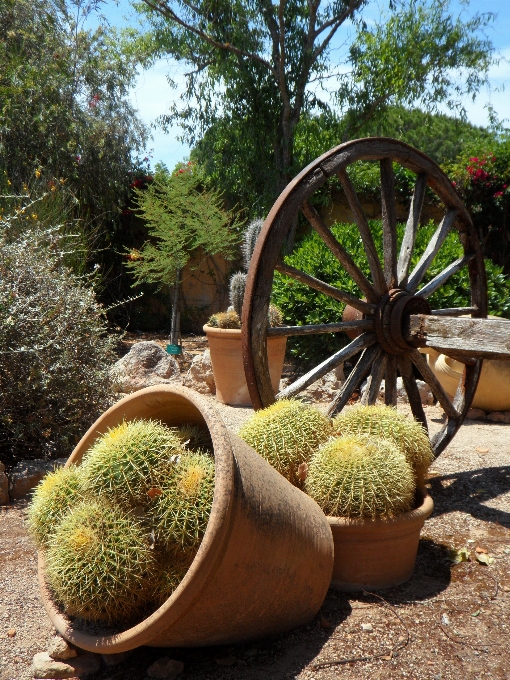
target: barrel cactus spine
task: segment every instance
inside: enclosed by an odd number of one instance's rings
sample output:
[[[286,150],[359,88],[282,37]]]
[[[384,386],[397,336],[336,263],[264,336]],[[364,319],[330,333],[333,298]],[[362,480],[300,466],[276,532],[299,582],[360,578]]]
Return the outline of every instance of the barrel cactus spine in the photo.
[[[427,471],[434,458],[433,453],[427,433],[421,424],[399,412],[395,408],[388,406],[359,406],[340,413],[333,421],[335,432],[339,435],[346,435],[363,434],[387,439],[392,441],[401,449],[414,472],[417,487],[422,488],[425,482]]]
[[[34,491],[31,501],[28,507],[27,520],[28,530],[39,548],[44,548],[56,527],[69,510],[78,502],[84,492],[79,468],[73,465],[69,467],[61,467],[45,475]]]
[[[56,601],[62,604],[67,614],[94,621],[100,621],[110,624],[129,621],[143,610],[153,592],[156,569],[156,561],[149,530],[131,514],[103,500],[88,500],[78,505],[64,518],[50,539],[46,557],[48,582],[53,591]]]
[[[415,482],[413,472],[404,455],[393,442],[375,437],[369,437],[361,435],[350,435],[330,439],[313,457],[309,464],[305,485],[305,490],[318,504],[326,515],[353,518],[366,518],[393,517],[412,508],[415,496]]]
[[[320,446],[332,435],[331,421],[320,411],[297,400],[287,400],[283,399],[264,409],[257,411],[239,430],[239,436],[251,446],[279,472],[296,486],[302,486],[303,476],[300,470],[302,464],[307,463]]]

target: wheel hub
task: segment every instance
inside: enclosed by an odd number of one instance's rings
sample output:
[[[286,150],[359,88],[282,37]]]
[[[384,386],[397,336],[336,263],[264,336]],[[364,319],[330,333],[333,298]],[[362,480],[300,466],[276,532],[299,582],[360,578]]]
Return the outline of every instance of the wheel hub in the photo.
[[[383,296],[375,314],[375,329],[378,341],[383,349],[387,352],[394,355],[403,354],[411,350],[411,346],[404,340],[402,332],[404,319],[411,314],[431,314],[431,308],[426,299],[419,296],[415,296],[405,290],[396,288],[391,290]]]

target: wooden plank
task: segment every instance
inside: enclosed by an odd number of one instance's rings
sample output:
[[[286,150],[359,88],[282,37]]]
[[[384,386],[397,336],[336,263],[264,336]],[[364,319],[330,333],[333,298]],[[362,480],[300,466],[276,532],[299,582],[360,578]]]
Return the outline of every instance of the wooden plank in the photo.
[[[431,315],[411,315],[404,323],[403,334],[405,341],[416,347],[431,347],[444,354],[455,353],[456,356],[471,358],[484,358],[502,360],[510,360],[510,321],[505,319],[489,319],[446,317]]]
[[[408,357],[404,355],[398,356],[398,367],[401,374],[406,392],[408,396],[411,409],[415,420],[421,423],[428,433],[428,426],[416,380],[413,372],[412,363]]]
[[[383,235],[384,274],[386,283],[389,289],[396,288],[398,284],[397,265],[397,236],[396,227],[397,217],[396,213],[395,182],[393,168],[393,162],[391,156],[380,160],[381,192],[381,201],[382,213]]]
[[[397,268],[399,287],[405,287],[407,283],[409,268],[414,247],[422,209],[428,177],[426,173],[420,173],[417,177],[415,185],[407,223],[401,247]]]
[[[438,289],[453,275],[465,266],[469,261],[473,259],[474,254],[469,254],[456,260],[447,267],[432,279],[422,288],[415,294],[424,298],[428,297]]]
[[[305,201],[302,208],[302,212],[311,225],[345,270],[351,277],[364,294],[369,302],[376,303],[380,300],[381,295],[377,293],[375,289],[356,264],[345,248],[340,244],[331,231],[326,225],[319,214],[309,202]]]
[[[302,283],[323,293],[328,296],[358,309],[365,314],[374,314],[376,309],[375,305],[360,300],[353,295],[328,284],[285,263],[279,262],[275,267],[276,270]]]
[[[376,338],[375,334],[365,333],[353,341],[304,375],[283,390],[277,395],[277,399],[289,398],[294,396],[325,375],[343,362],[376,342]]]
[[[342,322],[327,324],[323,324],[296,326],[287,326],[271,327],[267,329],[267,335],[272,337],[277,336],[295,336],[342,332],[353,330],[370,331],[374,330],[374,321],[369,319],[363,319],[350,322]]]
[[[328,408],[328,415],[332,416],[343,409],[354,392],[359,386],[370,370],[373,363],[379,358],[382,353],[382,348],[378,345],[373,345],[365,349],[362,356],[358,361],[355,367],[351,372],[337,395]]]
[[[425,359],[419,351],[415,349],[410,352],[409,357],[421,374],[424,380],[430,387],[434,395],[438,400],[445,412],[447,416],[454,419],[459,418],[460,414],[456,410],[442,386]]]
[[[462,307],[458,308],[448,308],[432,310],[430,314],[437,316],[459,316],[466,315],[475,314],[479,311],[478,307]]]
[[[448,210],[445,216],[435,232],[416,266],[410,276],[406,288],[410,293],[415,293],[422,279],[441,247],[444,241],[453,227],[459,211],[454,208]]]
[[[344,168],[337,173],[352,212],[362,240],[367,258],[372,278],[376,291],[381,295],[387,292],[387,286],[384,277],[384,275],[369,225],[354,187]]]

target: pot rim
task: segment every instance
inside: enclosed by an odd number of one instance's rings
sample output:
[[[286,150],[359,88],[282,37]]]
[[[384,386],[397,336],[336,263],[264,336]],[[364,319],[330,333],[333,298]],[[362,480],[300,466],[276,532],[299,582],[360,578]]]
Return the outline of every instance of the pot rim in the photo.
[[[241,335],[241,329],[233,329],[219,328],[208,325],[210,324],[205,324],[203,327],[204,332],[208,335],[231,336],[236,337]]]
[[[117,634],[95,636],[73,628],[72,622],[55,604],[45,578],[45,561],[43,552],[39,550],[38,563],[39,585],[44,606],[56,630],[68,641],[83,649],[98,653],[116,653],[129,650],[148,643],[184,615],[199,598],[219,566],[227,545],[233,524],[234,482],[234,455],[229,433],[221,418],[214,408],[193,391],[185,387],[162,384],[140,390],[124,398],[112,406],[96,421],[82,438],[67,461],[66,466],[80,462],[85,452],[97,437],[113,425],[109,418],[118,411],[118,423],[124,420],[123,408],[139,401],[147,407],[170,403],[184,400],[190,402],[204,420],[212,438],[215,461],[215,487],[212,507],[205,533],[197,553],[183,580],[164,604],[139,623]]]
[[[400,525],[422,521],[429,517],[433,513],[434,505],[433,500],[427,489],[417,489],[417,500],[419,504],[414,508],[408,511],[392,517],[368,518],[350,518],[334,516],[327,516],[327,520],[332,528],[336,527],[355,530],[361,527],[377,531],[391,528],[396,525]]]

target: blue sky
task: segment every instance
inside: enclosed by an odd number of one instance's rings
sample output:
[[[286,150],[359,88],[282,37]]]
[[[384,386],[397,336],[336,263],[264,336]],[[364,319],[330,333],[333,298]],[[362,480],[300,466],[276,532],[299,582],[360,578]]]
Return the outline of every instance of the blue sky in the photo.
[[[501,120],[510,116],[510,1],[502,0],[497,3],[490,3],[486,0],[471,0],[467,8],[461,0],[452,0],[452,7],[464,11],[466,17],[476,13],[490,10],[498,14],[497,19],[490,27],[487,32],[496,49],[503,58],[498,66],[493,66],[490,72],[491,91],[481,91],[475,102],[469,100],[463,101],[469,120],[476,125],[487,125],[486,104],[490,102]],[[166,112],[171,102],[177,99],[183,91],[183,74],[186,70],[186,66],[177,64],[174,60],[161,60],[150,69],[139,74],[136,84],[131,93],[131,98],[141,117],[149,125],[160,115]],[[152,162],[163,161],[171,169],[188,155],[190,149],[178,139],[180,132],[179,128],[173,128],[167,135],[160,130],[151,130],[154,138],[149,144],[149,148],[152,152]],[[111,25],[121,27],[137,24],[137,16],[131,5],[131,0],[106,0],[102,6],[102,11]],[[379,4],[385,6],[387,2],[371,1],[366,17],[375,17],[380,13]],[[167,80],[168,74],[178,85],[176,89],[170,89]],[[337,45],[341,44],[350,28],[346,27],[344,35],[337,36]]]

